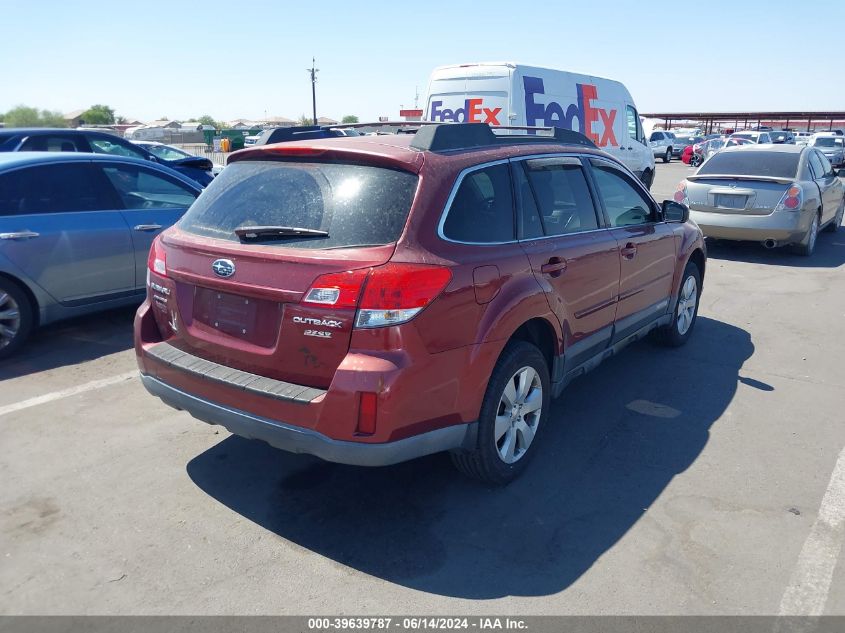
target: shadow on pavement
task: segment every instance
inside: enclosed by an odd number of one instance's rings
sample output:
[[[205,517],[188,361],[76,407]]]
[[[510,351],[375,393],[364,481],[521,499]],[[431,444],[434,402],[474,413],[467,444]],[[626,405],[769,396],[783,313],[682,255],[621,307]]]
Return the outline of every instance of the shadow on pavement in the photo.
[[[537,596],[559,592],[577,580],[639,520],[674,477],[694,463],[708,441],[709,429],[734,398],[741,366],[755,351],[747,331],[700,316],[693,337],[684,349],[664,349],[643,341],[571,384],[556,403],[535,459],[521,478],[505,489],[491,489],[465,479],[452,469],[447,455],[438,455],[387,468],[365,469],[326,463],[310,457],[282,453],[262,443],[232,436],[192,460],[186,468],[190,478],[205,492],[229,508],[288,541],[366,574],[422,591],[463,598],[487,599],[510,595]]]
[[[707,248],[708,258],[715,260],[723,260],[772,265],[809,268],[837,268],[845,264],[845,228],[840,228],[839,232],[832,234],[826,231],[819,233],[814,254],[810,258],[792,253],[788,247],[767,249],[757,242],[740,242],[724,240],[707,239]]]
[[[129,306],[59,322],[37,329],[17,354],[0,362],[0,381],[87,361],[133,348],[133,320],[137,306]]]

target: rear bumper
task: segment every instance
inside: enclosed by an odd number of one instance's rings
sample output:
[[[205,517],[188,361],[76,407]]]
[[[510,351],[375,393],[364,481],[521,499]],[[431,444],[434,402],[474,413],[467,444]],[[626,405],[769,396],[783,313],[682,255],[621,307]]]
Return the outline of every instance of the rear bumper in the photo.
[[[262,440],[275,447],[289,452],[310,454],[328,461],[359,466],[385,466],[440,452],[471,446],[475,439],[476,423],[458,424],[395,441],[383,443],[370,443],[335,440],[313,430],[295,426],[255,415],[192,395],[171,386],[152,376],[141,374],[142,382],[149,392],[176,409],[188,411],[192,416],[207,423],[221,425],[234,434],[245,438]]]
[[[799,243],[805,236],[812,222],[812,213],[785,211],[760,216],[725,213],[702,212],[691,208],[690,216],[701,229],[705,236],[718,239],[746,241],[757,241],[774,240],[781,244]]]

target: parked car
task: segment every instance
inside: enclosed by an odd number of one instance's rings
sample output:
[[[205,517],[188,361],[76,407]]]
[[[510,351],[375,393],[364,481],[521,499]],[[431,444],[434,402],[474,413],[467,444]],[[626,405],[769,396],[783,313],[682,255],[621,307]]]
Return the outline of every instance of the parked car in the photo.
[[[296,126],[292,127],[283,127],[266,129],[260,134],[258,139],[251,145],[258,146],[282,142],[287,142],[299,140],[312,140],[316,139],[349,136],[344,130],[335,129],[325,126]]]
[[[779,131],[774,131],[770,132],[771,140],[773,144],[795,144],[795,136],[792,132],[784,130]]]
[[[166,160],[158,158],[154,154],[130,141],[115,135],[91,130],[54,128],[9,128],[0,130],[0,152],[33,151],[72,152],[89,152],[120,156],[132,157],[162,164],[181,173],[196,182],[201,186],[206,186],[213,178],[211,161],[203,157],[191,156],[175,160]]]
[[[314,140],[247,149],[237,153],[181,221],[155,241],[149,259],[149,296],[136,315],[135,342],[143,383],[152,394],[206,422],[289,451],[309,453],[330,461],[370,466],[391,464],[440,451],[451,451],[459,469],[493,484],[507,483],[523,469],[549,421],[550,400],[570,381],[634,340],[654,331],[669,345],[682,345],[692,333],[705,270],[704,240],[683,206],[669,200],[659,205],[632,172],[580,134],[556,128],[554,137],[508,135],[500,138],[485,124],[430,125],[411,135]]]
[[[720,239],[760,241],[767,248],[790,245],[796,252],[808,256],[814,253],[818,231],[825,228],[835,232],[841,224],[845,202],[843,186],[830,162],[818,149],[797,145],[777,145],[765,148],[753,145],[725,148],[709,158],[694,175],[681,182],[674,196],[675,200],[689,206],[692,219],[699,225],[706,236]]]
[[[769,144],[773,143],[770,131],[745,131],[733,133],[729,138],[745,139],[753,143],[760,144]]]
[[[198,158],[196,156],[174,146],[152,141],[133,141],[134,144],[145,149],[158,158],[162,163],[167,164],[173,163],[181,160]],[[212,163],[211,173],[214,178],[223,170],[224,166]],[[198,181],[202,174],[189,174],[185,169],[181,172]]]
[[[845,137],[837,134],[836,133],[820,133],[813,135],[810,139],[808,144],[823,153],[834,166],[841,166],[845,164]]]
[[[796,144],[804,145],[808,144],[810,139],[814,133],[808,132],[795,132],[795,140]]]
[[[153,238],[176,221],[202,191],[198,184],[175,171],[145,160],[112,155],[77,153],[18,152],[0,154],[0,358],[10,355],[22,345],[35,326],[126,304],[140,303],[145,293],[147,258]]]
[[[673,156],[682,158],[683,154],[687,147],[689,147],[704,140],[702,136],[686,135],[680,135],[674,132],[675,142],[672,147],[673,151]]]
[[[655,159],[660,157],[664,163],[670,162],[674,153],[673,149],[676,142],[673,133],[666,131],[657,130],[652,132],[649,138],[649,144],[652,150]]]
[[[254,135],[248,135],[244,137],[244,143],[245,147],[248,146],[255,145],[261,137],[261,134],[256,134]]]

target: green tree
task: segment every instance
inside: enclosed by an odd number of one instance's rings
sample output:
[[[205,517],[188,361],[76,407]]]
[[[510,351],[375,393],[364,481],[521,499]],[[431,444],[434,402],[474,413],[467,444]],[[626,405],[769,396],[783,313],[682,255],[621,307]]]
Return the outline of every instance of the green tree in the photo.
[[[82,114],[81,118],[84,123],[89,124],[104,124],[108,125],[116,123],[115,122],[114,110],[107,105],[99,104],[91,106],[87,111]]]
[[[342,119],[341,123],[346,124],[360,123],[359,122],[359,117],[355,115],[347,115],[342,118]]]
[[[297,126],[311,126],[315,124],[314,120],[309,116],[303,113],[299,118],[297,122]]]
[[[23,105],[18,105],[7,112],[4,116],[4,123],[6,128],[23,127],[65,127],[66,123],[61,113],[47,110],[41,110]]]
[[[213,126],[216,129],[220,129],[222,126],[209,115],[206,114],[196,119],[200,124]]]

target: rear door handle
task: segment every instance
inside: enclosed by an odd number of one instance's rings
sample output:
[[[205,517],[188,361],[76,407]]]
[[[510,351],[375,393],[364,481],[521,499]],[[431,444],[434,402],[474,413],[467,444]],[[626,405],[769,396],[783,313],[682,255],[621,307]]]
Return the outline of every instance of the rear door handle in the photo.
[[[622,256],[627,259],[633,259],[637,253],[637,247],[633,242],[629,242],[620,251]]]
[[[40,235],[39,233],[27,230],[24,231],[0,233],[0,239],[7,240],[27,239],[39,237]]]
[[[541,273],[554,277],[560,276],[565,270],[567,266],[566,261],[558,257],[552,257],[549,261],[541,266]]]
[[[141,231],[146,232],[155,231],[161,229],[163,225],[155,224],[140,224],[133,227],[134,231]]]

